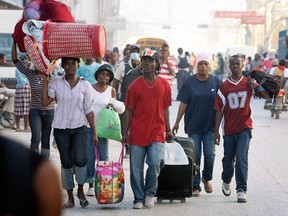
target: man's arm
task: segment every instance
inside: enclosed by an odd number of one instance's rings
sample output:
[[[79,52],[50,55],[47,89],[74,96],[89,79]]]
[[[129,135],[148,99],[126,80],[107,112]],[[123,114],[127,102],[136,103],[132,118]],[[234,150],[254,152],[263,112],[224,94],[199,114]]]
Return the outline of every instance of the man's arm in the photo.
[[[223,113],[217,110],[216,112],[215,123],[215,130],[214,141],[216,145],[219,145],[220,143],[220,135],[219,130],[221,122],[223,115]]]
[[[170,121],[169,117],[170,115],[169,107],[165,109],[164,110],[164,119],[166,130],[166,140],[169,141],[169,140],[171,141],[173,137],[173,133],[172,133],[170,125]]]

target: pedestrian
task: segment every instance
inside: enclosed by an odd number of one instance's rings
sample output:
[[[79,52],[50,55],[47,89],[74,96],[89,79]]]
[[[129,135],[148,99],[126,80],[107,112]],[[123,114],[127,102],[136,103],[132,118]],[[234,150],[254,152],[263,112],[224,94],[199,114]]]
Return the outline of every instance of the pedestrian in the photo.
[[[96,123],[100,115],[102,109],[106,108],[110,104],[117,113],[123,113],[125,109],[124,103],[116,100],[116,92],[114,88],[110,86],[114,76],[112,68],[109,64],[105,64],[100,66],[94,75],[97,83],[93,84],[93,91],[92,95],[95,100],[94,107],[94,116]],[[88,127],[87,148],[87,183],[89,183],[89,187],[86,196],[95,196],[94,190],[94,184],[95,168],[95,160],[94,147],[92,137],[92,129]],[[109,142],[108,139],[98,137],[98,143],[97,147],[99,155],[99,159],[102,161],[109,161],[108,146]]]
[[[222,82],[224,77],[224,59],[221,53],[219,51],[217,54],[217,63],[216,70],[214,72],[217,78]]]
[[[73,165],[75,168],[76,180],[78,185],[77,196],[82,208],[86,207],[89,203],[86,198],[83,191],[83,186],[86,181],[87,175],[86,159],[87,159],[86,149],[87,145],[87,129],[88,121],[92,131],[92,136],[93,144],[97,145],[97,138],[94,118],[93,107],[92,87],[90,83],[82,77],[75,76],[81,60],[78,58],[61,57],[61,65],[65,72],[65,77],[52,80],[48,88],[48,80],[44,79],[42,98],[42,102],[43,106],[47,106],[57,100],[57,106],[52,125],[54,129],[54,137],[56,141],[60,156],[62,179],[62,187],[66,190],[68,197],[68,201],[63,206],[63,208],[70,208],[74,207],[73,187],[74,189]]]
[[[0,53],[0,66],[5,66],[7,63],[6,55],[4,53]]]
[[[141,66],[143,71],[143,75],[135,80],[129,87],[126,98],[125,125],[122,142],[129,143],[130,149],[130,176],[131,186],[134,196],[134,209],[142,209],[144,204],[148,208],[152,208],[154,205],[154,195],[156,194],[158,181],[157,179],[160,173],[160,169],[164,164],[164,144],[167,138],[172,136],[169,119],[169,106],[171,106],[171,90],[167,81],[161,77],[157,76],[158,71],[160,70],[159,53],[153,50],[148,50],[143,53],[141,61]],[[145,178],[144,177],[144,161],[148,166]]]
[[[92,58],[86,58],[84,63],[80,64],[79,69],[77,71],[77,76],[80,76],[85,78],[91,85],[95,83],[96,83],[96,81],[94,75],[95,71],[99,68],[100,64],[96,63],[94,59]]]
[[[23,144],[4,136],[0,135],[0,166],[1,172],[0,185],[1,183],[0,192],[1,196],[5,197],[1,202],[0,211],[0,215],[9,215],[50,216],[60,216],[62,211],[61,209],[62,197],[58,173],[57,172],[54,167],[47,159],[36,153],[26,148]]]
[[[161,50],[160,65],[161,69],[159,73],[159,76],[165,79],[169,83],[171,90],[171,98],[172,96],[173,88],[172,83],[173,85],[173,78],[175,74],[176,68],[176,64],[175,59],[171,56],[170,55],[169,47],[168,44],[163,44],[161,48]]]
[[[114,71],[114,75],[113,86],[118,94],[119,91],[120,93],[119,85],[120,87],[123,79],[123,78],[127,72],[136,67],[136,66],[132,64],[132,60],[130,57],[131,53],[136,53],[140,54],[140,45],[138,44],[132,44],[130,48],[130,50],[129,55],[127,52],[126,54],[126,58],[118,63],[116,70]]]
[[[114,51],[113,51],[109,53],[109,57],[108,61],[110,66],[112,67],[113,72],[113,74],[116,69],[119,58],[118,52]]]
[[[254,58],[251,62],[251,71],[253,71],[253,68],[257,68],[261,67],[263,60],[262,60],[260,55],[257,53],[254,55]]]
[[[24,131],[30,131],[29,124],[29,108],[31,100],[31,91],[29,82],[26,76],[17,69],[15,71],[15,75],[17,82],[15,94],[14,107],[14,113],[16,125],[16,131],[22,131],[21,127],[20,126],[20,120],[23,115],[24,123]],[[30,63],[27,55],[23,55],[19,57],[21,61],[26,67],[29,67]]]
[[[268,73],[269,73],[269,72],[272,67],[272,61],[275,57],[275,54],[273,52],[269,52],[271,53],[268,53],[266,60],[265,58],[261,65],[264,71]]]
[[[207,53],[203,52],[198,55],[196,64],[197,72],[196,74],[188,78],[182,87],[177,97],[180,103],[176,120],[171,133],[176,134],[179,128],[179,124],[184,114],[184,129],[188,136],[194,140],[195,146],[195,156],[196,164],[200,169],[201,163],[202,150],[203,148],[204,164],[202,172],[202,181],[204,185],[204,188],[207,193],[211,193],[213,190],[212,181],[215,156],[214,130],[215,124],[215,111],[213,110],[216,94],[221,82],[218,78],[208,73],[211,69],[211,58]],[[194,179],[193,188],[193,196],[198,197],[201,191],[201,172],[198,172]]]
[[[266,93],[258,83],[252,81],[248,81],[248,78],[242,75],[243,59],[238,55],[234,55],[229,58],[229,67],[232,73],[232,75],[225,81],[221,84],[217,94],[214,109],[216,110],[215,127],[215,134],[214,141],[218,146],[220,142],[220,136],[219,129],[222,118],[223,118],[223,138],[224,156],[222,160],[223,171],[222,172],[222,190],[225,196],[230,196],[231,192],[230,184],[235,170],[237,197],[238,202],[246,202],[247,183],[248,171],[248,157],[250,141],[252,137],[252,123],[250,103],[252,95],[253,89],[257,90],[264,98]]]
[[[52,128],[51,126],[54,116],[54,102],[47,106],[43,106],[41,102],[41,97],[44,79],[41,72],[36,69],[31,69],[26,67],[22,62],[18,60],[17,56],[17,52],[16,43],[14,39],[11,52],[12,60],[18,70],[26,76],[29,81],[31,90],[31,101],[29,109],[29,121],[31,132],[31,140],[30,149],[36,152],[39,152],[39,144],[41,141],[41,147],[40,154],[48,158],[50,154],[50,137]]]
[[[178,48],[178,54],[179,54],[177,58],[176,59],[176,64],[178,68],[178,71],[176,75],[177,81],[177,87],[178,93],[179,93],[182,86],[186,79],[190,77],[190,68],[192,68],[192,61],[189,55],[185,55],[182,48]],[[192,70],[193,72],[193,69]]]

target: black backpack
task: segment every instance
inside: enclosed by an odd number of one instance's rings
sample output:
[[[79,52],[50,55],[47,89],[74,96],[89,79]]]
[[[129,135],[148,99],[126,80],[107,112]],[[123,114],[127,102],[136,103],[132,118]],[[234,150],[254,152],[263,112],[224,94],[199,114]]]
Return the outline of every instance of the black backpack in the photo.
[[[126,72],[122,80],[121,87],[121,94],[120,101],[125,102],[126,96],[127,91],[131,83],[136,79],[141,76],[142,76],[142,71],[139,69],[137,68],[129,70],[127,73]]]
[[[189,64],[187,60],[187,56],[186,56],[183,58],[181,58],[180,56],[178,57],[180,61],[178,65],[179,70],[180,69],[189,68],[190,65]]]
[[[276,98],[280,89],[281,85],[281,76],[273,75],[267,73],[259,69],[257,71],[255,67],[254,70],[251,72],[243,72],[243,75],[249,78],[252,78],[265,89],[268,93],[270,98]]]

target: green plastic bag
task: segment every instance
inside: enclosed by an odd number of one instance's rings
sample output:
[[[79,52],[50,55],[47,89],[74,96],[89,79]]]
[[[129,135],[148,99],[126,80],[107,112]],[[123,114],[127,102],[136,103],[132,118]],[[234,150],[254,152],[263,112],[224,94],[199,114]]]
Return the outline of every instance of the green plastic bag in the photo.
[[[101,138],[105,138],[115,140],[120,142],[122,138],[121,131],[121,127],[119,115],[111,106],[108,106],[102,109],[99,117],[96,123],[96,126],[97,136]]]

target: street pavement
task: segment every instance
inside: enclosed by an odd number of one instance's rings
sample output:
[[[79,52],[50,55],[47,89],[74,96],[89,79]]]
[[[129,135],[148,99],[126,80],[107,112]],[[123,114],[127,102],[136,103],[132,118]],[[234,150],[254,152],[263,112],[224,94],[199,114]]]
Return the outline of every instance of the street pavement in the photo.
[[[288,112],[284,112],[280,114],[280,119],[271,118],[269,111],[263,109],[264,100],[253,99],[252,104],[254,127],[249,153],[249,173],[247,199],[248,203],[237,203],[235,187],[235,179],[231,180],[232,192],[231,196],[227,197],[222,194],[221,187],[222,182],[221,177],[222,165],[221,161],[223,154],[222,141],[216,149],[216,155],[213,182],[214,192],[208,195],[203,189],[199,197],[187,198],[185,203],[180,203],[179,201],[158,203],[152,209],[132,210],[133,202],[133,196],[130,185],[129,178],[129,159],[124,159],[125,179],[125,194],[124,199],[120,204],[104,205],[97,204],[95,197],[87,197],[90,204],[84,210],[80,206],[76,194],[76,190],[74,190],[75,198],[75,207],[71,209],[67,209],[63,210],[63,216],[84,215],[99,215],[103,216],[108,215],[120,216],[131,215],[169,216],[179,215],[208,216],[212,215],[227,216],[233,215],[242,216],[259,216],[266,215],[283,216],[288,215],[288,189],[287,185],[288,171],[288,164],[287,160],[288,152]],[[6,129],[0,128],[0,132],[22,142],[25,146],[29,147],[30,141],[30,132],[16,132],[10,129]],[[111,160],[118,160],[121,144],[110,140],[109,147],[109,151]],[[51,155],[50,159],[60,173],[60,167],[59,152],[51,146]],[[174,101],[170,111],[171,128],[175,121],[179,104],[179,101]],[[186,136],[183,130],[183,121],[182,119],[178,136]],[[63,202],[67,200],[66,194],[63,190]],[[87,184],[85,184],[85,191],[87,188]]]

